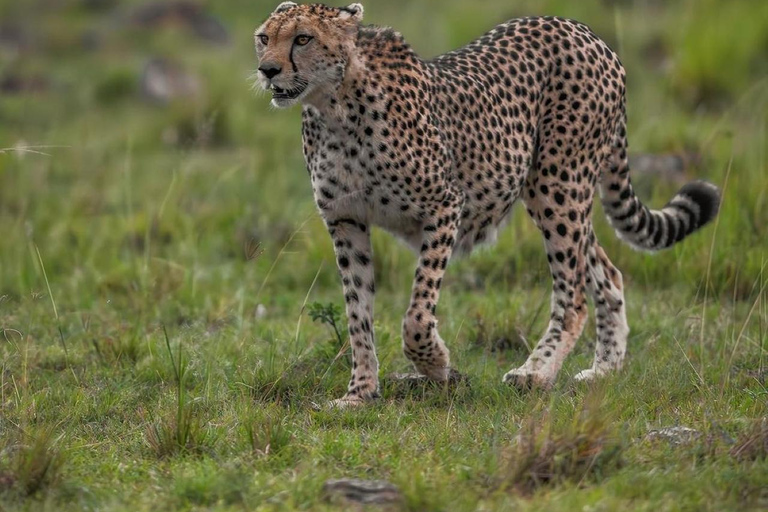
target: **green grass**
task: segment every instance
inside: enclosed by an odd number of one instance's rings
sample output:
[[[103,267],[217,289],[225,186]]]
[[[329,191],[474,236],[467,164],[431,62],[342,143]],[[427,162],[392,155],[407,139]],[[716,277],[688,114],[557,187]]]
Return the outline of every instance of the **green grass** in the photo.
[[[404,391],[385,378],[409,367],[400,350],[400,318],[408,302],[414,257],[385,233],[373,234],[378,285],[376,324],[384,398],[365,410],[331,411],[313,408],[344,392],[350,364],[333,327],[311,320],[321,304],[343,304],[331,243],[314,208],[300,150],[299,113],[270,110],[265,97],[252,93],[247,78],[255,65],[250,33],[276,2],[235,0],[207,3],[232,31],[230,46],[208,46],[177,26],[154,32],[120,28],[119,17],[75,0],[50,4],[2,0],[0,17],[28,28],[32,47],[18,54],[0,45],[0,76],[44,77],[51,86],[40,92],[0,97],[0,510],[336,510],[321,499],[324,480],[345,477],[387,479],[402,488],[407,510],[743,510],[768,506],[766,444],[768,341],[768,3],[761,1],[542,1],[464,0],[368,2],[366,20],[396,27],[427,57],[459,45],[505,19],[526,14],[558,14],[583,20],[619,51],[629,74],[629,137],[632,152],[697,152],[701,161],[688,175],[708,179],[724,188],[724,204],[717,223],[666,253],[645,256],[620,244],[604,221],[596,220],[599,240],[625,276],[631,332],[626,370],[594,385],[575,384],[570,378],[591,363],[593,320],[552,391],[522,394],[501,384],[503,372],[521,363],[546,324],[549,279],[540,236],[520,208],[496,247],[451,264],[438,314],[455,366],[470,378],[453,390],[430,388]],[[144,61],[158,55],[174,58],[201,77],[204,91],[199,97],[164,106],[143,103],[136,84]],[[685,425],[702,433],[692,444],[679,446],[644,440],[649,429]],[[675,184],[637,175],[635,181],[646,203],[659,206],[674,193]],[[89,51],[81,42],[96,33],[100,48]],[[213,134],[205,145],[197,143],[204,128]]]

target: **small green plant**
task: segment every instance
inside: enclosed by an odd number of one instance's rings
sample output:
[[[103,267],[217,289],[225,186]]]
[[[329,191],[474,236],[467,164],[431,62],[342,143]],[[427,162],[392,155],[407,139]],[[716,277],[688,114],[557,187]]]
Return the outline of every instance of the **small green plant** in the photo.
[[[308,307],[308,314],[313,321],[328,325],[330,327],[338,342],[339,346],[343,346],[344,344],[341,327],[341,308],[333,303],[322,304],[318,302],[313,302]]]

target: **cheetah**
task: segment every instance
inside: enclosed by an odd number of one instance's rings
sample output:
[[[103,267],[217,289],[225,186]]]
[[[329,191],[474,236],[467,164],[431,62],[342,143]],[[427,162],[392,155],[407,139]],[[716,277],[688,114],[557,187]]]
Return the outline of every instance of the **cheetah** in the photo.
[[[550,318],[546,331],[523,365],[506,373],[502,380],[520,388],[551,388],[564,360],[581,334],[588,315],[587,294],[594,300],[597,334],[593,365],[576,375],[577,380],[589,380],[622,368],[629,332],[622,276],[596,240],[591,218],[595,190],[599,191],[607,218],[619,237],[637,250],[654,251],[672,246],[713,219],[719,209],[720,193],[716,186],[700,180],[685,185],[661,210],[651,210],[638,199],[630,181],[627,150],[624,70],[616,54],[583,23],[557,17],[529,17],[505,22],[466,46],[428,60],[421,59],[395,30],[362,24],[363,6],[333,7],[282,2],[255,32],[258,84],[272,94],[271,104],[280,109],[301,103],[303,151],[317,208],[332,238],[344,292],[352,357],[352,374],[346,394],[333,405],[355,406],[379,396],[378,363],[374,347],[373,316],[375,287],[370,228],[375,225],[399,237],[419,254],[410,303],[402,323],[402,350],[420,374],[441,382],[449,377],[449,351],[437,330],[436,310],[446,268],[452,256],[468,253],[479,245],[493,242],[519,198],[542,234],[553,281]]]

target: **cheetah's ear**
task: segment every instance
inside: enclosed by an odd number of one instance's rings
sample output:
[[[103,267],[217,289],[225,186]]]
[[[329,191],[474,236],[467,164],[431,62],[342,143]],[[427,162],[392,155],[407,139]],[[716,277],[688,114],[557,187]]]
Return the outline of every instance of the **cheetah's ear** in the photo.
[[[288,10],[292,8],[297,6],[296,2],[286,1],[281,3],[275,8],[274,13],[280,13]]]
[[[353,3],[346,7],[341,7],[339,17],[342,19],[353,19],[358,22],[362,22],[364,11],[363,5],[359,3]]]

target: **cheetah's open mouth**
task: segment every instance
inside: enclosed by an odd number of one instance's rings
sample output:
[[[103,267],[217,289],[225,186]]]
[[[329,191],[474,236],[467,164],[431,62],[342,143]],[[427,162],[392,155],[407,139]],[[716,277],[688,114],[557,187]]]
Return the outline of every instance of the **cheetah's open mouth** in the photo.
[[[273,99],[280,100],[290,100],[298,98],[306,89],[306,85],[301,85],[297,87],[290,89],[285,89],[272,85],[270,88],[273,94]]]

